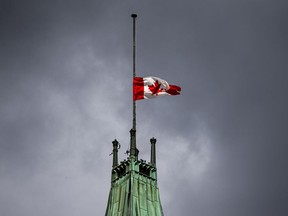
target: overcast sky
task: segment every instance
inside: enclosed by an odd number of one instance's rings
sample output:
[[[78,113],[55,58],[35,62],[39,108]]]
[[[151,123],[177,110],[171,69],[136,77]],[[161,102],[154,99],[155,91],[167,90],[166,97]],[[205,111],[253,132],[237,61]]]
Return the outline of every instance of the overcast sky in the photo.
[[[104,216],[110,187],[112,142],[116,137],[121,144],[119,158],[123,160],[129,144],[129,131],[132,126],[131,86],[132,74],[132,24],[131,13],[137,13],[137,76],[159,76],[171,83],[182,87],[182,95],[173,97],[165,97],[137,102],[137,143],[141,158],[149,162],[150,150],[149,139],[154,135],[157,139],[158,184],[165,216],[288,216],[288,98],[288,68],[287,64],[288,50],[288,2],[284,0],[234,0],[146,1],[52,0],[0,0],[0,216]]]

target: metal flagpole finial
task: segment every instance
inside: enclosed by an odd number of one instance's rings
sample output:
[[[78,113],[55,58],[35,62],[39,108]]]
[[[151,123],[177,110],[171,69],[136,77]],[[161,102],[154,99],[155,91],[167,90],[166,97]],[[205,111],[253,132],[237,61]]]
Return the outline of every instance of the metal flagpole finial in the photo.
[[[137,16],[137,14],[131,14],[132,19],[133,18],[136,18]]]

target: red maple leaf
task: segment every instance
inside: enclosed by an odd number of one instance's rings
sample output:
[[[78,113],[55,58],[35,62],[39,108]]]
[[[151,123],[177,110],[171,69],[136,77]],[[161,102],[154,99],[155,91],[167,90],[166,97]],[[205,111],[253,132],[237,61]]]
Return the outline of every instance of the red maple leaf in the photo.
[[[160,90],[161,84],[158,83],[158,81],[157,79],[154,83],[154,84],[148,86],[150,90],[152,93],[153,94],[158,94],[156,93],[161,92],[161,88]]]

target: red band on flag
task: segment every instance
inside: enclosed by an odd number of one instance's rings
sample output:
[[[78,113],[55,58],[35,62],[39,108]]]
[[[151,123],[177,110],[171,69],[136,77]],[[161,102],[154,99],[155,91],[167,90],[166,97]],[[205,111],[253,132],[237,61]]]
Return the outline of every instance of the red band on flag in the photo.
[[[133,100],[136,101],[134,100],[139,100],[144,99],[144,83],[143,78],[139,77],[134,77],[133,82]]]
[[[174,85],[169,85],[169,89],[165,91],[171,95],[179,95],[181,91],[181,87]]]

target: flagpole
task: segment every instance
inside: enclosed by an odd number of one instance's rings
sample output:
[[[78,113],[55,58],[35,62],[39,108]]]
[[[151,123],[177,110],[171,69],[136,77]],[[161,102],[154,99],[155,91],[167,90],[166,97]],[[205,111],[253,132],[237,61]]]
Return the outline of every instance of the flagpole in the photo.
[[[136,19],[137,15],[136,14],[132,14],[131,16],[133,19],[133,80],[136,76]],[[137,101],[133,100],[133,128],[136,132],[136,102]]]
[[[130,131],[130,157],[137,159],[138,159],[138,152],[139,152],[136,146],[136,102],[137,101],[133,100],[133,125],[131,130]],[[137,14],[132,14],[131,16],[133,19],[133,81],[136,76],[136,42],[135,44],[136,36],[136,20]]]

